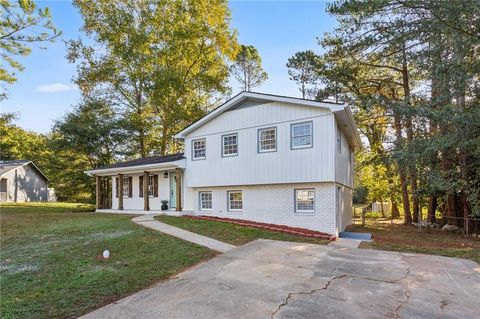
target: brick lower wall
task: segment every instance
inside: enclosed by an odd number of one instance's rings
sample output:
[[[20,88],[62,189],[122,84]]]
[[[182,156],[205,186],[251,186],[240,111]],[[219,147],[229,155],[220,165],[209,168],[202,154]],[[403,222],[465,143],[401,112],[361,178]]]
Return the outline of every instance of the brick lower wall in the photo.
[[[193,188],[193,206],[196,214],[242,219],[309,229],[323,232],[334,235],[337,235],[337,229],[335,212],[336,208],[335,201],[335,184],[331,183],[313,183],[309,184],[281,184],[227,187]],[[294,206],[294,190],[301,188],[315,188],[315,213],[296,213]],[[227,208],[227,191],[231,190],[242,190],[243,194],[243,210],[240,212],[229,212]],[[212,191],[212,211],[199,211],[199,191]]]

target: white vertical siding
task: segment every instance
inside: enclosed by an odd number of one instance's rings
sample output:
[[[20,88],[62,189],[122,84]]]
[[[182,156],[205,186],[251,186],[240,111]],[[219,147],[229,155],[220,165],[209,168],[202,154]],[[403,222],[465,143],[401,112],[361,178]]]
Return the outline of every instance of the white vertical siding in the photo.
[[[351,224],[352,220],[352,189],[336,183],[336,225],[338,232],[344,231],[347,226]]]
[[[341,133],[341,145],[342,145],[340,154],[337,150],[336,137],[338,132],[335,126],[334,142],[335,142],[334,148],[335,160],[335,181],[342,184],[353,188],[353,170],[354,160],[353,153],[343,133]]]
[[[193,132],[185,140],[186,172],[186,187],[197,187],[235,185],[245,185],[334,181],[333,159],[334,123],[332,114],[328,109],[278,103],[264,103],[254,106],[243,107],[226,112]],[[290,144],[290,131],[292,123],[298,123],[305,121],[313,121],[313,147],[304,149],[292,150]],[[273,126],[277,127],[277,151],[269,153],[258,153],[257,139],[258,129]],[[238,156],[230,157],[222,157],[222,141],[221,136],[227,133],[238,133]],[[198,138],[206,138],[206,159],[196,161],[191,159],[191,140]]]

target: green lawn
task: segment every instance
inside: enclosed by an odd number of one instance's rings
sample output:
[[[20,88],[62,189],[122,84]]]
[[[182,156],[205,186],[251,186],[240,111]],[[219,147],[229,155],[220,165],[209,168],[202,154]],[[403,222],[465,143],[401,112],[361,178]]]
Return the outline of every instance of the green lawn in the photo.
[[[246,243],[259,238],[277,240],[308,243],[319,244],[326,244],[331,241],[321,239],[295,235],[242,226],[223,222],[202,220],[183,217],[163,216],[156,216],[155,218],[162,222],[187,230],[235,245],[242,245]]]
[[[347,231],[368,232],[372,234],[374,240],[371,242],[362,242],[360,248],[366,248],[416,253],[431,254],[452,257],[458,257],[470,259],[480,263],[480,238],[475,238],[471,236],[464,236],[460,234],[454,234],[437,230],[425,230],[420,231],[415,227],[403,224],[401,220],[395,220],[392,226],[389,219],[367,220],[364,228],[360,225],[350,225]]]
[[[90,213],[93,207],[81,204],[46,204],[0,205],[1,239],[0,265],[1,285],[0,318],[73,318],[146,287],[158,281],[169,277],[183,269],[215,255],[213,251],[139,226],[130,221],[131,216],[123,215],[103,215]],[[107,260],[100,258],[104,249],[111,250],[111,258]]]

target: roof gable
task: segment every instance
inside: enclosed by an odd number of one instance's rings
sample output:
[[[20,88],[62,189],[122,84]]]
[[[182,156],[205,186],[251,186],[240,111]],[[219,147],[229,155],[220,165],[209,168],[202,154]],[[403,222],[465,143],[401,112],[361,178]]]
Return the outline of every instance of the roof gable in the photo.
[[[47,181],[49,181],[48,177],[31,161],[29,160],[0,160],[0,176],[2,176],[11,171],[20,167],[28,165],[31,165],[34,170],[42,177]]]
[[[177,139],[183,140],[188,135],[227,111],[270,102],[278,102],[302,106],[306,106],[318,108],[323,108],[328,110],[335,114],[336,121],[340,123],[341,128],[346,135],[349,142],[354,149],[361,148],[361,143],[357,128],[354,121],[350,108],[345,104],[330,102],[322,102],[291,97],[244,91],[235,96],[183,130],[174,136]]]
[[[244,92],[246,91],[240,93],[209,113],[180,132],[175,135],[175,138],[182,139],[196,129],[229,110],[246,106],[252,105],[253,102],[259,103],[274,102],[280,102],[305,106],[308,106],[324,108],[331,110],[332,112],[343,108],[343,104],[341,104],[330,102],[322,102],[302,99],[298,98],[274,95],[254,92]]]

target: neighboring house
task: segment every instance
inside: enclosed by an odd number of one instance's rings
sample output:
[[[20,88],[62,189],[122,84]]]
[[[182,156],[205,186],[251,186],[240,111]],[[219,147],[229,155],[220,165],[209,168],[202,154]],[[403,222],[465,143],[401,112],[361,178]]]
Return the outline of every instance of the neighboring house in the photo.
[[[18,160],[6,161],[0,160],[0,202],[33,202],[48,201],[48,179],[44,173],[31,161],[27,160]]]
[[[170,208],[190,214],[216,216],[250,220],[298,227],[336,234],[352,222],[353,153],[362,146],[350,108],[342,104],[313,101],[295,98],[248,92],[244,91],[177,134],[175,138],[184,142],[184,153],[142,159],[120,163],[88,171],[97,177],[97,209],[110,208],[114,210],[160,210],[160,200],[168,200]],[[104,178],[111,180],[112,207],[101,207]]]

